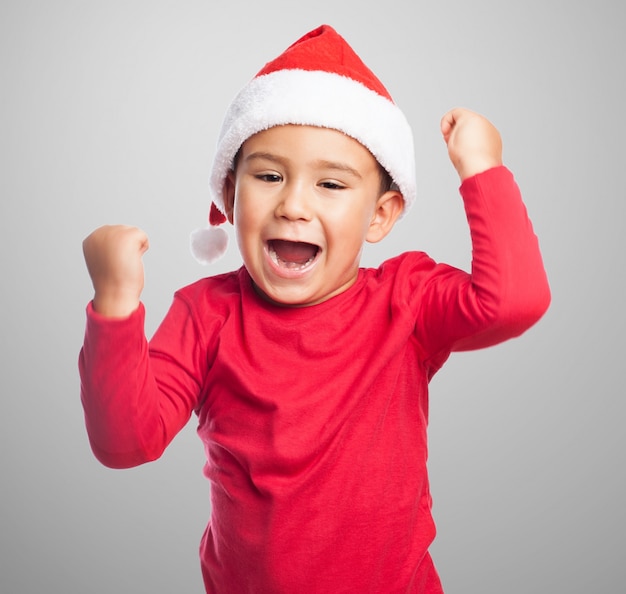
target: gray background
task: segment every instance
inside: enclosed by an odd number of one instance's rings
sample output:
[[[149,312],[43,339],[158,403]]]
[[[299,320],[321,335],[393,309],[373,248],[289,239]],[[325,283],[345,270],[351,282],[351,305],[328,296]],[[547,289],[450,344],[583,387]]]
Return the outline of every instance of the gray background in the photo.
[[[193,419],[158,462],[132,470],[112,471],[99,465],[89,451],[80,405],[77,359],[91,287],[82,259],[81,240],[97,225],[120,222],[139,225],[149,233],[152,247],[145,259],[149,335],[164,314],[175,289],[202,276],[239,266],[234,241],[226,259],[206,270],[188,255],[188,231],[204,224],[208,210],[206,182],[216,136],[225,108],[237,90],[264,64],[302,34],[325,21],[336,27],[385,83],[415,129],[420,200],[384,243],[367,250],[364,263],[372,265],[404,249],[425,249],[436,258],[466,268],[470,258],[468,232],[457,190],[457,179],[439,135],[439,117],[458,104],[486,114],[503,133],[506,162],[517,177],[541,243],[553,291],[553,305],[541,322],[520,338],[486,351],[453,356],[432,384],[430,469],[439,534],[432,551],[448,594],[619,592],[625,586],[624,381],[624,105],[624,4],[607,0],[499,2],[486,0],[437,2],[403,1],[230,2],[139,0],[105,2],[6,0],[0,5],[0,196],[1,322],[0,427],[0,591],[4,593],[201,593],[197,546],[209,514],[207,484],[201,474],[203,455]]]

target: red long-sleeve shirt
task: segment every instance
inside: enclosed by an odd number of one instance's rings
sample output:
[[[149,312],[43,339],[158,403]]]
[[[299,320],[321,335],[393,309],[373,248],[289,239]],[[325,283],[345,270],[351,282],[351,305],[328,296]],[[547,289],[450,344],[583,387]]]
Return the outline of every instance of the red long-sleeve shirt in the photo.
[[[405,253],[375,269],[361,269],[356,283],[345,292],[318,305],[304,308],[282,308],[264,301],[256,293],[245,269],[200,281],[177,292],[170,310],[149,345],[143,330],[143,306],[125,320],[106,319],[88,308],[86,335],[80,358],[83,406],[92,449],[99,460],[112,467],[128,467],[156,459],[195,411],[207,458],[205,473],[211,483],[211,519],[201,545],[201,564],[208,593],[437,593],[443,591],[427,550],[435,535],[426,467],[427,449],[428,382],[453,350],[481,348],[517,336],[536,322],[548,307],[550,295],[538,245],[514,178],[501,166],[468,179],[460,186],[474,243],[471,274],[435,262],[422,252]]]

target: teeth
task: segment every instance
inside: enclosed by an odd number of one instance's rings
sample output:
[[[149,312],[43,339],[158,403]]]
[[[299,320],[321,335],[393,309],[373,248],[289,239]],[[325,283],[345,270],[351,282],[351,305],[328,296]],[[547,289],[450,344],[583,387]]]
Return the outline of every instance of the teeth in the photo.
[[[271,258],[274,263],[279,266],[292,270],[299,270],[303,269],[309,265],[315,258],[315,256],[309,258],[306,262],[302,263],[287,261],[282,260],[271,246],[269,246],[268,251]]]
[[[274,263],[278,265],[279,263],[279,259],[275,251],[270,244],[268,247],[268,251],[271,258]]]

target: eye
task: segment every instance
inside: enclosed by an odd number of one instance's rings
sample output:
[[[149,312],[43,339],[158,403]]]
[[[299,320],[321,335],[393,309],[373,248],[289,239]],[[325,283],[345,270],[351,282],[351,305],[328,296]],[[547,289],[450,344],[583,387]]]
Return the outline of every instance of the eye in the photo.
[[[274,173],[264,173],[260,174],[255,174],[255,178],[261,181],[269,183],[277,183],[282,181],[282,177],[278,174]]]
[[[345,189],[346,186],[338,182],[334,181],[324,181],[319,183],[319,185],[324,188],[332,190],[340,190]]]

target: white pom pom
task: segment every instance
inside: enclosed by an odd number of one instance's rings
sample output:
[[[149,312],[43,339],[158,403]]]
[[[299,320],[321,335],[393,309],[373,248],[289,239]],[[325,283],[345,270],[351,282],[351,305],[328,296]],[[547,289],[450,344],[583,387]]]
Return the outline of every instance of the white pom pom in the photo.
[[[198,262],[205,265],[216,261],[224,254],[227,248],[228,240],[228,234],[223,228],[214,226],[195,230],[192,233],[190,239],[190,246],[192,254]]]

